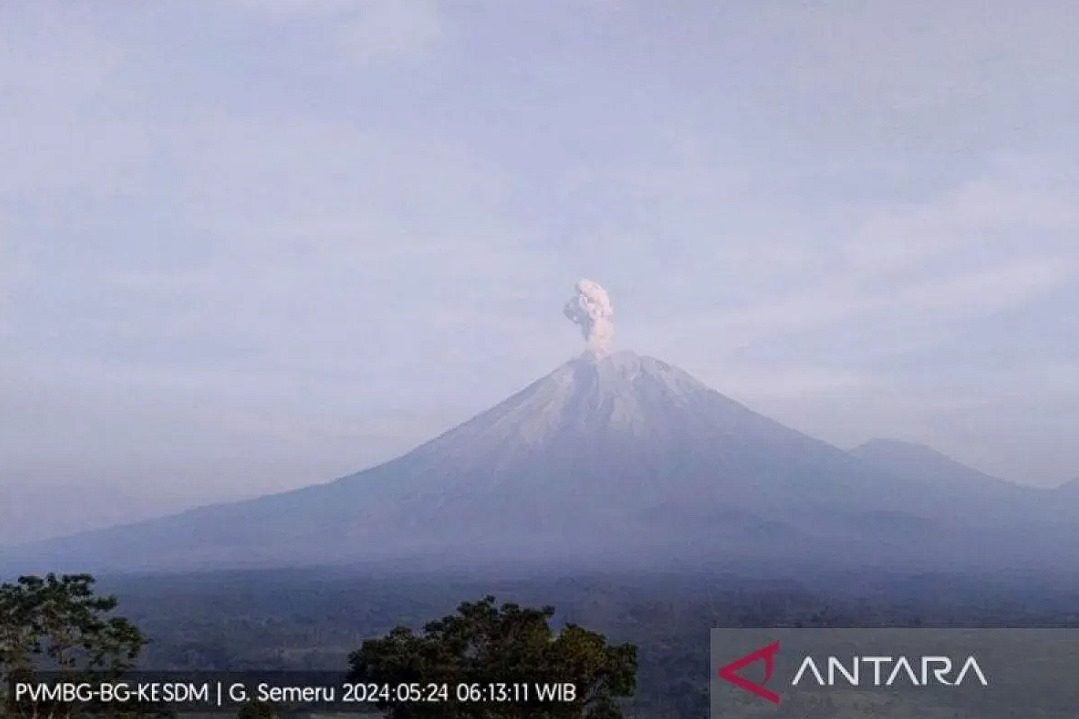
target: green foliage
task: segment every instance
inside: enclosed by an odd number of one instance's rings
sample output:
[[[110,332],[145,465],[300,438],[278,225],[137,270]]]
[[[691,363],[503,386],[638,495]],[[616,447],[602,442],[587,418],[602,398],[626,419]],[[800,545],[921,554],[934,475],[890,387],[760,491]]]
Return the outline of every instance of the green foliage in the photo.
[[[277,713],[272,704],[266,702],[254,701],[250,701],[241,706],[237,715],[239,719],[277,719]]]
[[[110,615],[118,603],[114,596],[98,596],[94,590],[95,579],[87,574],[57,576],[51,573],[44,577],[22,576],[14,583],[0,584],[0,676],[6,689],[8,680],[32,681],[43,672],[62,674],[68,681],[91,681],[117,677],[133,667],[146,641],[137,628],[125,618]],[[5,701],[8,714],[16,716],[25,710],[33,714],[45,711],[55,717],[70,716],[71,707],[57,705],[24,707]]]
[[[308,670],[336,672],[346,665],[349,653],[370,637],[385,637],[395,625],[405,624],[419,630],[428,619],[454,613],[462,598],[484,596],[494,589],[524,606],[556,605],[559,611],[551,621],[575,623],[604,633],[612,643],[630,641],[638,647],[637,689],[624,710],[637,719],[708,717],[709,631],[712,627],[935,626],[1079,626],[1079,582],[1064,576],[1052,584],[1033,584],[1024,576],[1016,580],[952,576],[824,575],[784,580],[752,579],[731,574],[666,572],[661,574],[604,572],[511,579],[440,574],[414,576],[324,569],[247,571],[114,578],[107,588],[123,597],[124,612],[155,639],[140,656],[140,661],[161,670]]]
[[[114,596],[99,596],[94,593],[94,578],[87,574],[57,576],[51,573],[44,577],[22,576],[17,582],[0,584],[0,666],[9,672],[32,670],[120,673],[132,667],[146,640],[126,618],[106,616],[118,605]]]
[[[573,624],[567,625],[557,635],[550,625],[554,608],[532,609],[509,602],[497,608],[494,597],[489,596],[478,602],[461,604],[456,614],[428,623],[420,634],[400,625],[382,638],[365,641],[360,649],[350,655],[350,680],[391,687],[409,683],[447,685],[451,696],[447,702],[427,703],[400,703],[390,699],[379,704],[396,719],[420,717],[512,717],[614,719],[623,716],[617,700],[632,695],[636,688],[637,650],[632,644],[609,645],[604,636]],[[455,688],[464,685],[488,687],[494,684],[531,686],[529,701],[454,701]],[[535,684],[572,683],[578,696],[574,702],[538,702]]]

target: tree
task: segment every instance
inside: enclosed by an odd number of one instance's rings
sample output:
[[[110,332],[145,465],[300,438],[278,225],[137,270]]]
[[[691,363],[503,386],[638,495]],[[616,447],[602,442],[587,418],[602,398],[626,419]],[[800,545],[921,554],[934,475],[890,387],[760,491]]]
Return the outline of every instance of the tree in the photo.
[[[623,716],[617,699],[632,695],[636,688],[637,650],[631,643],[611,646],[603,635],[569,623],[557,635],[550,625],[554,608],[532,609],[508,602],[497,608],[491,595],[478,602],[460,604],[456,614],[428,623],[419,634],[401,625],[382,638],[367,640],[350,657],[350,681],[390,690],[377,704],[395,719],[533,717],[537,719],[617,719]],[[576,689],[573,701],[540,701],[539,685],[568,684]],[[402,696],[397,687],[415,686],[423,699],[416,702]],[[441,686],[446,699],[436,697]]]
[[[44,672],[64,675],[65,680],[86,681],[118,677],[133,667],[146,641],[137,628],[126,618],[110,615],[119,602],[114,596],[98,596],[94,590],[95,578],[87,574],[57,576],[51,573],[44,577],[22,576],[14,583],[0,583],[0,678],[6,688],[8,680],[30,681]],[[24,712],[50,714],[55,717],[70,716],[72,707],[56,705],[15,706],[9,697],[8,710],[13,716]]]
[[[277,719],[277,713],[274,707],[269,703],[257,701],[250,701],[243,704],[239,709],[237,713],[238,719]]]

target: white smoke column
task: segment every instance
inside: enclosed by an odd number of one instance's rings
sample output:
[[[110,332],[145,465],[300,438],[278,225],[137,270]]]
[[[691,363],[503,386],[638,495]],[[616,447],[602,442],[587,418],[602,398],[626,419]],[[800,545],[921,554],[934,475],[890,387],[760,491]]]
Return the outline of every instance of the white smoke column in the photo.
[[[610,346],[614,335],[613,312],[608,294],[602,286],[592,280],[582,279],[576,283],[576,294],[565,304],[564,313],[568,318],[581,327],[582,333],[592,351],[598,354],[606,354],[610,352]]]

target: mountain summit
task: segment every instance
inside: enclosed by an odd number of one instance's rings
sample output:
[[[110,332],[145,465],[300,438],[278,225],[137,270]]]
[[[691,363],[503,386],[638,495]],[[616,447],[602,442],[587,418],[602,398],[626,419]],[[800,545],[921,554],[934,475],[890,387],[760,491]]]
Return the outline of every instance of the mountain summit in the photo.
[[[499,404],[395,460],[329,483],[237,503],[211,506],[168,517],[26,546],[18,558],[53,568],[173,569],[324,564],[407,559],[466,565],[494,561],[633,563],[724,560],[748,562],[971,562],[991,552],[996,562],[1059,546],[1053,535],[1016,548],[1016,523],[1007,511],[1014,503],[986,513],[994,522],[964,521],[954,503],[973,502],[978,489],[950,482],[938,492],[932,482],[912,482],[903,476],[912,463],[895,461],[894,452],[864,452],[873,463],[779,424],[714,391],[686,373],[659,360],[625,351],[607,355],[591,352],[566,363]],[[1035,503],[1034,491],[1008,486]]]

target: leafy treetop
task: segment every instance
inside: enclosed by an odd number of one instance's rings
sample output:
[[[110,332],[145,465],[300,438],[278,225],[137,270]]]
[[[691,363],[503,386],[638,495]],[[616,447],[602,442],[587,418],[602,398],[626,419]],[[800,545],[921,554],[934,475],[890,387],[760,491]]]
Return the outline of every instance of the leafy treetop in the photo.
[[[534,717],[538,719],[618,719],[623,716],[617,699],[632,695],[636,687],[637,648],[629,644],[610,646],[604,636],[570,623],[556,634],[549,624],[555,610],[551,607],[526,608],[510,602],[496,607],[494,596],[487,596],[482,601],[461,603],[456,614],[428,623],[420,634],[400,625],[384,637],[365,641],[360,649],[350,655],[350,680],[394,687],[406,683],[449,685],[449,702],[396,702],[392,698],[379,704],[394,719],[500,717]],[[487,687],[493,684],[526,684],[531,688],[527,702],[491,701],[455,702],[455,687],[466,684]],[[575,685],[576,699],[571,702],[538,701],[535,684],[568,683]]]

